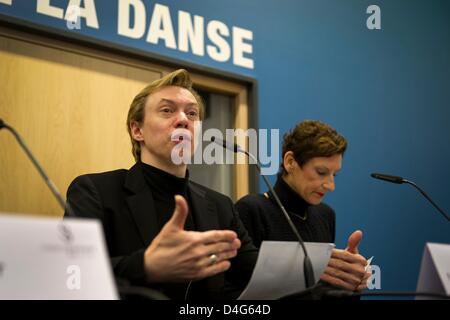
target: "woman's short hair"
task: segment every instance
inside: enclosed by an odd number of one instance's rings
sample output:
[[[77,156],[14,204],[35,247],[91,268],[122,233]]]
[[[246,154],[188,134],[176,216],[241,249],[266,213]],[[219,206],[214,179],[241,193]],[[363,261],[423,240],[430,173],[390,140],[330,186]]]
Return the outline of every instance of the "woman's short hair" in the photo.
[[[197,101],[200,114],[200,120],[203,120],[204,114],[204,104],[202,99],[199,95],[193,88],[193,84],[189,74],[186,70],[180,69],[166,75],[160,79],[154,81],[147,86],[138,93],[133,100],[130,106],[127,118],[127,128],[132,144],[132,153],[137,163],[140,159],[141,149],[139,141],[134,140],[131,131],[131,123],[135,121],[142,124],[145,116],[145,108],[147,97],[164,87],[171,86],[178,86],[186,89],[191,92]]]
[[[283,139],[282,154],[282,159],[284,159],[285,154],[289,151],[293,152],[294,158],[299,165],[302,166],[311,159],[315,157],[328,157],[337,154],[341,154],[343,155],[347,147],[347,140],[333,128],[327,124],[316,120],[305,120],[305,121],[298,123],[294,128],[284,135]],[[282,160],[281,165],[281,172],[283,175],[287,173]]]

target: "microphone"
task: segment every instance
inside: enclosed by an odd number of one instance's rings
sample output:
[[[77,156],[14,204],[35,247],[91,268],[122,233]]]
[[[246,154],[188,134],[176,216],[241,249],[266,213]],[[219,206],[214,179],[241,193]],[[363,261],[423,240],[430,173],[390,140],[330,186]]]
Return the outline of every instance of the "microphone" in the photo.
[[[55,197],[62,209],[65,210],[65,202],[63,198],[54,183],[50,179],[47,175],[42,167],[26,145],[24,141],[17,131],[1,119],[0,120],[0,130],[4,128],[11,132],[34,165],[45,182]]]
[[[372,177],[376,179],[382,180],[398,184],[401,184],[405,182],[406,181],[402,178],[397,176],[393,176],[384,174],[376,173],[372,173],[371,176]]]
[[[223,148],[228,149],[236,153],[240,152],[242,153],[246,153],[240,146],[235,143],[220,139],[213,136],[211,137],[211,141],[216,143],[222,146]]]
[[[398,184],[402,184],[405,183],[411,185],[419,191],[436,209],[450,222],[450,216],[443,211],[418,185],[413,182],[403,178],[402,177],[387,175],[385,174],[373,173],[372,172],[371,177],[382,180]]]
[[[310,288],[314,286],[315,282],[313,269],[311,261],[306,249],[304,242],[298,231],[294,225],[291,219],[276,193],[270,183],[265,176],[261,172],[261,165],[258,159],[250,153],[241,148],[240,146],[235,143],[223,140],[219,138],[212,136],[211,141],[216,143],[227,149],[232,151],[236,153],[240,152],[245,154],[254,160],[260,174],[271,193],[274,197],[277,204],[283,213],[289,225],[296,237],[302,248],[304,255],[304,274],[306,287]]]

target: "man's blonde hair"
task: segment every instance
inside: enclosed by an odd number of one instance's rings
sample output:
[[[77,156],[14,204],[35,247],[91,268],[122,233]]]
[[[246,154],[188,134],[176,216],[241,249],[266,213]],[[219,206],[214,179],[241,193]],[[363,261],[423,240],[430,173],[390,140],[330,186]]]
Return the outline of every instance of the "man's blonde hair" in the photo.
[[[200,115],[200,120],[202,120],[204,116],[204,104],[202,99],[193,88],[193,84],[189,74],[185,69],[180,69],[166,75],[160,79],[154,81],[147,86],[136,95],[130,106],[127,119],[127,128],[132,144],[132,153],[137,163],[140,160],[141,150],[140,142],[135,140],[134,139],[131,132],[131,122],[137,122],[142,125],[145,115],[145,106],[148,97],[162,88],[170,86],[178,86],[186,89],[191,92],[197,101]]]

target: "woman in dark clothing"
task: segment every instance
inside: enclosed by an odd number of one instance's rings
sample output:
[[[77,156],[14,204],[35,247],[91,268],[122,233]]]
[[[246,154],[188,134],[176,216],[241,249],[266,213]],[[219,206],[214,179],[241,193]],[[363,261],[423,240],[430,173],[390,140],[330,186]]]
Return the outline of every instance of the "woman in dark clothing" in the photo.
[[[279,175],[276,183],[274,189],[303,239],[305,242],[312,242],[335,243],[335,214],[333,209],[326,204],[310,205],[287,184],[281,175]],[[296,241],[297,239],[295,235],[292,231],[274,198],[269,192],[262,194],[249,195],[243,198],[236,203],[236,207],[242,220],[254,243],[259,248],[263,240],[284,241]]]
[[[333,209],[322,202],[326,193],[334,191],[335,187],[334,179],[342,164],[342,158],[347,146],[347,140],[330,126],[321,122],[308,120],[300,123],[292,130],[284,136],[281,169],[274,189],[304,241],[335,243],[335,214]],[[296,241],[296,238],[270,192],[262,194],[245,196],[236,203],[237,210],[255,245],[259,247],[264,240],[288,241]],[[366,259],[359,254],[357,247],[362,237],[362,231],[356,231],[349,237],[349,246],[344,250],[334,249],[329,264],[321,278],[326,283],[349,290],[361,290],[365,288],[369,274],[365,271]]]

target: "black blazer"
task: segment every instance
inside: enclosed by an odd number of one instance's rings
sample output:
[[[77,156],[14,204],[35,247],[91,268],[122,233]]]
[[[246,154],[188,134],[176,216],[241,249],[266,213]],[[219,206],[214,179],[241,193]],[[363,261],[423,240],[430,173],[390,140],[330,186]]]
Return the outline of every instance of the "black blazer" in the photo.
[[[65,217],[73,216],[99,219],[102,223],[109,253],[116,277],[127,279],[135,285],[145,285],[143,256],[146,249],[159,232],[152,193],[145,180],[142,170],[139,165],[135,165],[129,170],[123,169],[101,173],[83,175],[76,178],[69,187],[67,194],[67,206]],[[256,262],[257,250],[252,243],[229,198],[219,193],[193,182],[189,182],[188,189],[195,217],[197,230],[202,231],[218,229],[228,229],[236,232],[242,244],[237,256],[231,260],[231,267],[227,272],[199,281],[193,282],[189,288],[188,299],[221,299],[234,298],[246,285]],[[151,286],[157,289],[165,284]]]

